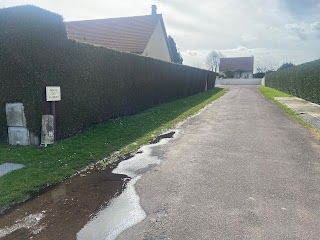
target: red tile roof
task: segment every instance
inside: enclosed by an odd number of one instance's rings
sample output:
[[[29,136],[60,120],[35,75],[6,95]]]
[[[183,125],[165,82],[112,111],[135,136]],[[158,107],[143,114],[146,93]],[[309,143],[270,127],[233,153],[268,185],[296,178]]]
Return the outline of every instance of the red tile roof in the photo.
[[[226,58],[220,58],[220,63],[219,70],[220,72],[227,71],[240,71],[253,72],[254,66],[254,58],[253,56],[251,57],[244,57]]]
[[[107,19],[89,20],[66,22],[66,26],[68,35],[68,38],[83,42],[102,46],[121,51],[142,54],[159,21],[163,23],[162,17],[161,13],[156,15],[152,15],[129,17]]]

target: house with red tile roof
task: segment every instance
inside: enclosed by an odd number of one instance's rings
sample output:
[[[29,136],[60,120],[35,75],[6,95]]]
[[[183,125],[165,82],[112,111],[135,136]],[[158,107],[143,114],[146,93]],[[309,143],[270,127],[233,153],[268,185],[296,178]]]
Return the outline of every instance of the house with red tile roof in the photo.
[[[109,48],[120,51],[132,53],[157,59],[169,62],[172,62],[173,58],[168,42],[166,30],[162,16],[162,14],[157,14],[157,7],[152,5],[152,15],[102,19],[90,20],[74,21],[66,22],[66,26],[68,38],[81,42]]]
[[[250,57],[244,57],[224,58],[220,58],[220,62],[219,71],[222,74],[228,72],[233,72],[234,74],[234,78],[253,78],[254,62],[254,57],[252,56]]]

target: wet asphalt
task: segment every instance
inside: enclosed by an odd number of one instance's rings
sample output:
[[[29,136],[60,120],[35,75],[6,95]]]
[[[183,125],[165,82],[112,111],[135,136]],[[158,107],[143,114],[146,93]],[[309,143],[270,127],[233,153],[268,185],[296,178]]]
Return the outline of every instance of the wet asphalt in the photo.
[[[142,239],[149,240],[172,239],[320,239],[320,142],[306,129],[301,126],[276,105],[260,95],[256,86],[232,86],[227,94],[211,105],[203,112],[185,122],[180,128],[181,132],[168,145],[162,163],[146,174],[136,183],[136,189],[147,216],[145,220],[121,234],[117,239]]]

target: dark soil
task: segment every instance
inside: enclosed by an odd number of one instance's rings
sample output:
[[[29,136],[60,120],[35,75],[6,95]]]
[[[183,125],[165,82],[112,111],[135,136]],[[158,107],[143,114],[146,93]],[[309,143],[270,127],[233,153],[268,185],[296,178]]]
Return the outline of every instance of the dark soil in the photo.
[[[7,211],[0,216],[0,229],[13,226],[19,219],[22,219],[30,214],[44,213],[44,217],[40,220],[39,224],[46,226],[40,233],[34,234],[28,229],[23,228],[12,233],[2,238],[4,240],[20,240],[25,239],[54,240],[64,239],[62,240],[76,239],[77,232],[102,208],[106,207],[111,199],[121,193],[129,179],[128,176],[112,174],[112,167],[102,170],[93,169],[71,178],[46,191],[41,193],[24,203],[18,205],[14,208]]]
[[[168,138],[173,138],[173,137],[175,133],[175,131],[173,131],[160,135],[154,139],[149,142],[149,143],[153,144],[158,143],[161,139]]]

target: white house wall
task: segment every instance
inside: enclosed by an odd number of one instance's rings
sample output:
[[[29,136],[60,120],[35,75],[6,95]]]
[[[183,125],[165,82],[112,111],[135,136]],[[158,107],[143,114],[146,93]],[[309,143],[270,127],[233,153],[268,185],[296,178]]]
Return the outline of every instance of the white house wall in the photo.
[[[238,78],[236,79],[242,78],[240,79],[245,78],[253,78],[253,73],[251,72],[236,72],[234,78]]]
[[[167,39],[165,39],[165,35],[161,26],[160,21],[159,21],[147,45],[142,55],[145,56],[169,62],[171,62],[170,54],[166,43]]]
[[[232,78],[228,79],[222,79],[220,83],[222,85],[261,85],[262,81],[262,79],[258,78],[250,78],[252,79],[247,78],[239,79]],[[216,83],[217,85],[217,82]]]

